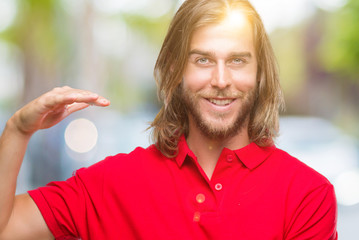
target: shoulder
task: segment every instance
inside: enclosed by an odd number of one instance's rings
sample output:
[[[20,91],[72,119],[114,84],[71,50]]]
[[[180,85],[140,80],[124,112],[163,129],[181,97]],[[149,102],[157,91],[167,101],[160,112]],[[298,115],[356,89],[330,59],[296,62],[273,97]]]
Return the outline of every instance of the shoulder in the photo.
[[[272,161],[280,170],[281,183],[285,186],[285,191],[286,201],[285,205],[287,222],[285,227],[287,230],[285,234],[287,238],[291,238],[295,235],[307,239],[312,239],[314,235],[321,236],[320,239],[334,239],[336,232],[335,226],[337,210],[336,200],[334,188],[327,178],[309,166],[282,150],[276,149],[271,156]]]
[[[161,153],[155,146],[156,145],[152,145],[147,148],[138,147],[131,152],[129,153],[121,153],[111,156],[106,157],[106,158],[98,163],[100,165],[105,165],[106,167],[110,167],[123,166],[136,164],[150,162],[158,161],[164,157]]]
[[[120,165],[127,162],[131,162],[140,161],[144,159],[144,158],[149,159],[157,159],[163,157],[163,156],[160,151],[158,151],[156,147],[154,145],[150,145],[150,146],[146,148],[138,147],[136,148],[132,151],[128,153],[119,153],[115,155],[110,155],[89,167],[93,167],[100,168],[109,166],[113,167],[117,165]]]
[[[141,181],[145,176],[147,171],[149,171],[159,164],[155,164],[165,159],[163,155],[159,152],[155,146],[152,145],[147,148],[138,147],[129,153],[120,153],[112,156],[108,156],[104,159],[88,167],[79,169],[74,173],[73,178],[68,179],[71,181],[80,181],[87,186],[94,186],[115,185],[119,182],[124,182],[129,183],[135,181]]]
[[[94,164],[87,168],[84,168],[77,170],[76,175],[84,173],[92,175],[107,174],[113,174],[117,173],[126,174],[134,171],[138,172],[150,166],[155,164],[157,162],[162,162],[165,158],[157,148],[153,144],[147,148],[138,147],[129,153],[121,153],[111,156],[109,156],[102,160]]]
[[[301,193],[305,195],[317,189],[331,189],[334,187],[332,185],[326,177],[314,169],[288,153],[280,149],[276,148],[266,161],[267,169],[271,168],[275,177],[281,184],[283,186],[295,195],[299,194]]]

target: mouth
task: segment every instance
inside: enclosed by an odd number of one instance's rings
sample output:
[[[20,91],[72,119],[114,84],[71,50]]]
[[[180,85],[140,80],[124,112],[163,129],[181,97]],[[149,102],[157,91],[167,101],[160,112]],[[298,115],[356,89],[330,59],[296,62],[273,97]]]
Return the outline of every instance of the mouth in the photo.
[[[226,106],[230,104],[234,101],[236,100],[234,99],[220,99],[208,98],[207,100],[213,104],[217,106]]]

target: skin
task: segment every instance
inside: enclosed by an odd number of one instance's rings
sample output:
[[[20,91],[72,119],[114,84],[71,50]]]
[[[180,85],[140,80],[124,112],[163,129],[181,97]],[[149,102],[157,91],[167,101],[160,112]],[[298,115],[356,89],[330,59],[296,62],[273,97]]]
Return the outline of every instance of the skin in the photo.
[[[249,144],[248,129],[248,112],[243,110],[254,101],[251,97],[256,85],[257,60],[255,59],[252,31],[248,22],[243,22],[239,25],[228,24],[228,21],[219,24],[203,27],[194,32],[187,66],[183,76],[183,90],[185,99],[191,99],[191,104],[198,114],[189,112],[189,134],[187,138],[188,145],[196,155],[201,166],[210,180],[220,154],[224,147],[231,149],[237,149]],[[66,87],[56,88],[34,100],[16,112],[8,121],[0,139],[0,240],[7,239],[54,239],[36,205],[28,194],[15,196],[16,181],[28,143],[32,135],[38,130],[51,127],[65,118],[72,113],[92,105],[104,107],[110,104],[108,100],[91,92]],[[238,130],[230,134],[224,132],[233,132],[233,125],[237,123],[240,118]],[[209,130],[205,133],[198,123],[202,123]],[[218,101],[229,101],[223,106],[219,106]],[[217,104],[210,101],[210,99],[215,100]]]
[[[235,24],[229,21],[224,21],[218,24],[203,27],[194,32],[190,46],[190,50],[187,67],[184,72],[182,85],[183,91],[183,97],[189,111],[189,134],[187,138],[188,145],[195,154],[202,168],[210,180],[218,159],[223,148],[238,149],[250,143],[248,135],[248,123],[250,110],[254,102],[254,94],[257,83],[257,60],[255,56],[255,52],[252,29],[250,23],[246,21]]]
[[[74,112],[81,110],[91,105],[104,107],[110,104],[108,100],[94,93],[87,91],[75,89],[68,87],[56,88],[34,100],[16,112],[8,121],[0,139],[0,213],[0,239],[10,239],[14,240],[19,239],[32,239],[36,240],[47,239],[54,239],[45,222],[39,210],[31,197],[27,194],[19,195],[15,197],[16,181],[18,174],[29,140],[34,133],[39,130],[51,127],[59,122]]]

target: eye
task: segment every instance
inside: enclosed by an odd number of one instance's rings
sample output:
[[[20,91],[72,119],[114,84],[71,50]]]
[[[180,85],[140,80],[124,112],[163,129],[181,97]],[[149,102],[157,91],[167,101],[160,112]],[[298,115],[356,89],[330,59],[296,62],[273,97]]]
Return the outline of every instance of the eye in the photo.
[[[200,64],[205,64],[209,63],[209,59],[207,58],[202,57],[202,58],[197,59],[196,62]]]
[[[231,61],[235,64],[240,64],[245,62],[243,59],[239,58],[235,58]]]

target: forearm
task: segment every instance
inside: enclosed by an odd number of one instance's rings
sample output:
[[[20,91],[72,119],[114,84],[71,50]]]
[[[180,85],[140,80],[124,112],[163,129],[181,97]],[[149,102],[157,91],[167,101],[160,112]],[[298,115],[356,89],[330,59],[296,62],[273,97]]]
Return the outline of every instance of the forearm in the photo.
[[[105,107],[111,103],[108,100],[98,95],[91,92],[72,88],[66,86],[61,88],[55,88],[32,101],[19,110],[9,119],[3,132],[0,138],[0,239],[8,239],[7,236],[21,236],[17,239],[25,239],[22,236],[27,236],[30,231],[35,240],[37,236],[52,236],[43,219],[31,198],[27,194],[23,197],[17,198],[16,204],[14,204],[17,178],[28,143],[32,134],[41,129],[50,128],[74,112],[81,110],[91,105],[101,106]]]
[[[25,134],[18,130],[15,124],[15,115],[9,119],[3,132],[0,138],[0,206],[0,233],[6,225],[10,217],[13,208],[15,195],[17,178],[28,143],[31,136],[30,134]]]

